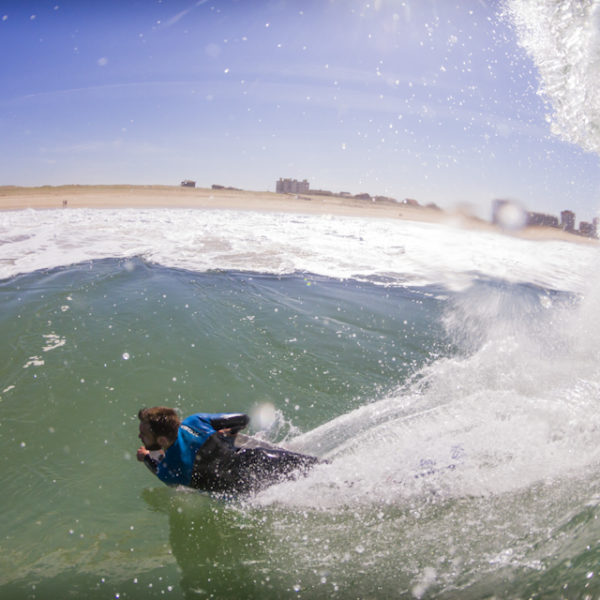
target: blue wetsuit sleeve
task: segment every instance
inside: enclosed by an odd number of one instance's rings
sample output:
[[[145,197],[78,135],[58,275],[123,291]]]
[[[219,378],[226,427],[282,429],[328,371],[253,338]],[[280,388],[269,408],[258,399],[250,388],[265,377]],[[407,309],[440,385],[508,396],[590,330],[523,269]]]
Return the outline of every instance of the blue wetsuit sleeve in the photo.
[[[218,431],[222,429],[231,429],[232,434],[238,433],[239,431],[247,426],[250,420],[247,415],[240,413],[233,413],[229,414],[224,414],[216,415],[209,420],[213,428]]]

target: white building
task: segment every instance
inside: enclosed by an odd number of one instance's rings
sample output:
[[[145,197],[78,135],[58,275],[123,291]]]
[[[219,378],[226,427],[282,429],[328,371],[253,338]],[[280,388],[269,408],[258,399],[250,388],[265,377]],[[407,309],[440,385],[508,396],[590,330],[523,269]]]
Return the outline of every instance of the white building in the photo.
[[[291,179],[287,178],[286,179],[280,178],[276,183],[276,193],[291,193],[295,194],[302,193],[309,193],[309,183],[306,179],[301,181],[295,179]]]

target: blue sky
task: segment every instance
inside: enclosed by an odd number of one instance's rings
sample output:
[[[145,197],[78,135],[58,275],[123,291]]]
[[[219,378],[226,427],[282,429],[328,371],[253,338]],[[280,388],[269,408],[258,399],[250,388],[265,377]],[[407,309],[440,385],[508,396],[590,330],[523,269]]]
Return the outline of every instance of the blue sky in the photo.
[[[598,157],[551,135],[546,116],[551,109],[538,91],[538,72],[518,43],[510,22],[500,16],[500,2],[455,0],[229,0],[13,1],[0,0],[0,40],[4,58],[0,65],[0,185],[56,185],[72,183],[178,184],[182,179],[195,179],[202,188],[215,183],[253,190],[272,190],[279,176],[310,180],[311,187],[356,193],[366,192],[444,206],[469,205],[488,218],[492,199],[509,197],[521,201],[527,208],[556,214],[564,208],[574,209],[581,220],[596,216],[600,187]]]

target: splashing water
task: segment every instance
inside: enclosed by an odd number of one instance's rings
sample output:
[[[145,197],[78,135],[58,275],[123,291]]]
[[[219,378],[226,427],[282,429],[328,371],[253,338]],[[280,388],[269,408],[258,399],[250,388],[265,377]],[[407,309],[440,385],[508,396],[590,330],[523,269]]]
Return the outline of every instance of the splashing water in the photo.
[[[521,44],[531,56],[538,70],[540,78],[540,92],[552,105],[552,114],[548,116],[552,133],[590,152],[600,153],[600,3],[594,0],[557,0],[526,2],[519,0],[509,0],[506,4],[508,14],[515,24]]]

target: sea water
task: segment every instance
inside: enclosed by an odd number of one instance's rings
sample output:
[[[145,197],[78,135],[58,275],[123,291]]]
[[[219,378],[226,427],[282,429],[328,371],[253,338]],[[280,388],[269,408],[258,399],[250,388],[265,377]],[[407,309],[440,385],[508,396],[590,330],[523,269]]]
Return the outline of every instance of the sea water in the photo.
[[[0,585],[1,597],[43,598],[68,595],[94,598],[213,597],[275,598],[456,597],[598,594],[600,460],[598,399],[600,380],[598,321],[600,291],[594,278],[599,258],[597,247],[565,242],[537,242],[446,225],[341,217],[166,209],[19,211],[3,214],[0,227],[2,360],[0,386],[3,485]],[[228,501],[162,486],[136,459],[138,408],[158,404],[174,406],[184,415],[197,411],[243,411],[252,414],[251,433],[327,460],[304,478],[271,487],[257,495]]]
[[[600,460],[598,399],[600,382],[598,251],[596,246],[554,241],[536,242],[444,224],[231,211],[70,210],[5,212],[0,215],[0,422],[2,479],[0,539],[0,597],[5,598],[486,598],[592,598],[600,596]],[[327,460],[306,477],[270,487],[257,495],[226,501],[196,492],[164,487],[136,460],[138,408],[159,403],[177,407],[184,416],[195,411],[244,411],[252,414],[251,433]],[[522,42],[540,69],[541,87],[553,103],[553,131],[589,150],[596,150],[596,3],[547,1],[506,3]]]

